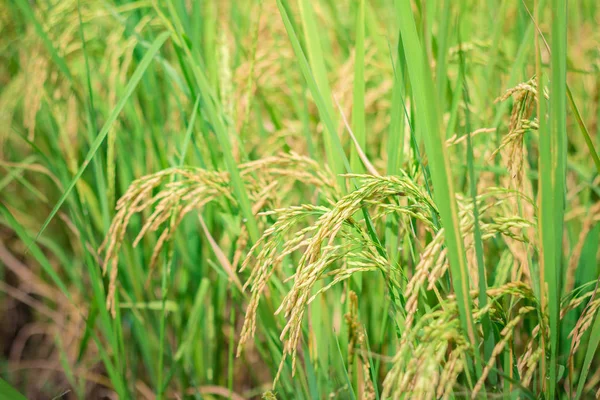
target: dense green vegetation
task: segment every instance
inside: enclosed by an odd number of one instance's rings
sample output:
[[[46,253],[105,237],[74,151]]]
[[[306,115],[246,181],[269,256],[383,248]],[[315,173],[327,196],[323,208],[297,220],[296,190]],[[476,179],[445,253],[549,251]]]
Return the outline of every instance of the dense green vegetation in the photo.
[[[228,399],[537,398],[588,398],[600,395],[599,319],[600,165],[600,7],[595,0],[454,1],[448,0],[333,0],[157,1],[2,0],[0,4],[0,301],[2,307],[0,391],[13,399],[21,392],[29,398]]]

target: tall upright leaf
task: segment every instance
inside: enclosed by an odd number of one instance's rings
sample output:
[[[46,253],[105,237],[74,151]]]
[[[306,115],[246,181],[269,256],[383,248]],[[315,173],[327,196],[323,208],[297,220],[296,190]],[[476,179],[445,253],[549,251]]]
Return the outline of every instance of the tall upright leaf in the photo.
[[[478,342],[472,316],[472,307],[469,292],[469,277],[466,262],[464,246],[461,235],[451,169],[438,115],[438,108],[431,75],[416,27],[414,18],[409,1],[397,0],[401,37],[405,50],[408,70],[411,81],[413,98],[417,112],[416,127],[424,141],[426,152],[429,162],[434,191],[434,195],[445,231],[445,243],[448,250],[453,288],[456,295],[462,327],[467,337],[477,350]]]
[[[360,0],[358,7],[356,21],[356,30],[354,72],[353,104],[352,111],[352,129],[357,142],[361,149],[366,150],[365,121],[365,79],[364,75],[365,51],[364,45],[365,27],[365,0]],[[353,145],[351,156],[351,167],[354,172],[360,172],[364,170],[361,163],[357,149]]]
[[[555,398],[558,365],[560,324],[560,302],[563,278],[562,265],[562,244],[564,211],[565,207],[566,151],[567,146],[566,123],[567,94],[566,89],[566,63],[567,13],[566,0],[552,0],[552,41],[549,122],[548,131],[540,131],[540,159],[541,213],[540,230],[542,237],[542,256],[544,280],[547,286],[547,293],[550,333],[550,359],[548,381],[548,398]],[[540,115],[541,120],[546,116]]]

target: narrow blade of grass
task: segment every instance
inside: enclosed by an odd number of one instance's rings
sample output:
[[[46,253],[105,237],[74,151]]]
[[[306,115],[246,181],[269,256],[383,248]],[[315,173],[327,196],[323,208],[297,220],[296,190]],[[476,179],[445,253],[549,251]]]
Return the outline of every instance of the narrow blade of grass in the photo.
[[[544,165],[540,162],[540,180],[542,187],[542,198],[540,204],[542,215],[540,230],[542,232],[543,246],[544,280],[547,283],[550,337],[550,359],[548,379],[548,398],[554,398],[556,392],[559,350],[560,322],[560,303],[562,288],[562,252],[563,220],[565,205],[566,155],[567,142],[566,129],[566,65],[567,9],[565,0],[552,0],[552,39],[550,103],[549,116],[549,134],[540,136],[540,145],[544,141],[544,149],[540,148],[540,154],[547,150],[547,154],[540,157],[544,159]]]
[[[327,159],[330,164],[332,169],[336,174],[340,174],[344,172],[344,165],[339,153],[334,149],[338,146],[336,142],[337,134],[335,128],[335,117],[330,86],[328,81],[324,55],[321,42],[320,32],[313,8],[313,3],[309,0],[298,0],[305,41],[307,57],[310,65],[310,69],[314,77],[315,83],[322,97],[323,106],[332,120],[331,126],[324,127],[330,131],[324,138]],[[289,29],[286,23],[286,27],[289,36]],[[289,27],[293,29],[290,23]]]
[[[582,118],[578,108],[575,102],[572,94],[570,88],[566,85],[566,92],[568,97],[569,103],[574,115],[581,132],[583,136],[591,156],[593,160],[596,167],[597,173],[600,174],[600,158],[596,151],[588,130]]]
[[[582,366],[580,372],[575,399],[577,400],[581,397],[589,371],[598,347],[600,343],[600,318],[596,315],[591,331],[586,349],[585,358]]]
[[[342,365],[342,373],[347,386],[348,394],[348,398],[352,400],[356,400],[356,396],[352,385],[350,377],[347,370],[345,366],[344,359],[341,349],[339,341],[337,335],[334,334],[335,341],[337,346],[338,354],[340,358],[343,361],[339,364]]]
[[[470,112],[470,100],[466,77],[466,68],[463,53],[459,52],[460,58],[461,79],[463,88],[465,111],[465,127],[467,138],[467,164],[470,194],[473,205],[473,219],[474,231],[473,229],[475,251],[478,271],[478,286],[479,292],[478,299],[479,301],[478,306],[480,310],[487,306],[487,284],[482,235],[479,220],[479,208],[477,202],[477,179],[474,169],[474,157],[471,133]],[[486,312],[482,317],[481,321],[484,339],[483,346],[484,359],[489,360],[493,357],[492,353],[495,345],[494,336],[489,316]],[[491,371],[489,377],[490,382],[495,385],[497,376],[495,371]],[[462,43],[459,32],[459,44]]]
[[[428,157],[433,185],[435,191],[434,195],[445,230],[445,243],[448,250],[453,287],[456,295],[461,324],[466,336],[476,350],[478,347],[478,340],[471,313],[472,307],[469,292],[469,277],[467,269],[464,247],[458,219],[457,207],[454,191],[451,171],[445,143],[442,137],[432,79],[417,32],[413,15],[409,2],[398,0],[397,4],[399,13],[401,36],[406,53],[407,67],[411,78],[413,97],[418,110],[417,127],[424,139],[426,152]]]
[[[17,221],[4,204],[0,202],[0,213],[9,225],[19,237],[23,243],[24,243],[28,246],[29,250],[36,260],[41,265],[43,270],[49,275],[52,280],[68,299],[72,299],[70,293],[65,284],[56,272],[42,251],[35,242],[31,240],[22,225]]]
[[[277,4],[293,48],[301,69],[310,91],[316,104],[330,140],[336,150],[336,154],[332,149],[328,157],[330,161],[341,159],[341,164],[345,169],[341,168],[336,161],[332,167],[337,175],[338,174],[351,171],[351,167],[336,132],[332,111],[333,106],[328,106],[331,102],[325,101],[325,96],[322,92],[322,86],[318,84],[313,73],[300,44],[298,37],[282,0],[277,0]],[[343,179],[341,182],[343,188]]]
[[[45,221],[36,236],[36,242],[47,227],[69,195],[99,149],[102,143],[106,137],[112,125],[115,121],[128,100],[131,96],[154,57],[158,52],[169,36],[169,32],[164,32],[157,37],[136,69],[124,90],[124,94],[110,114],[98,135],[92,144],[90,149],[79,169],[71,181]]]
[[[24,396],[16,389],[4,380],[0,378],[0,400],[27,400],[25,396]]]
[[[358,146],[362,149],[366,149],[365,124],[365,102],[364,98],[365,94],[364,59],[365,47],[364,49],[365,23],[365,0],[360,0],[358,7],[356,21],[356,30],[354,72],[353,104],[352,111],[352,130]],[[353,171],[360,174],[364,169],[361,164],[360,159],[361,158],[356,147],[352,147],[351,158],[351,166]]]

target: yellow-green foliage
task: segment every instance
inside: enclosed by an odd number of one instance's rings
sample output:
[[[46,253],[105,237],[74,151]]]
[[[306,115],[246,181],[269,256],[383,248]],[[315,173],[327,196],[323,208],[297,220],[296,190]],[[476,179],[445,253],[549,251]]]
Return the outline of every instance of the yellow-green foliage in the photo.
[[[416,0],[334,2],[329,0],[155,1],[0,0],[0,279],[3,357],[0,376],[30,398],[169,398],[291,399],[586,398],[600,394],[598,261],[600,237],[600,84],[600,6],[590,0],[517,1],[483,2]]]

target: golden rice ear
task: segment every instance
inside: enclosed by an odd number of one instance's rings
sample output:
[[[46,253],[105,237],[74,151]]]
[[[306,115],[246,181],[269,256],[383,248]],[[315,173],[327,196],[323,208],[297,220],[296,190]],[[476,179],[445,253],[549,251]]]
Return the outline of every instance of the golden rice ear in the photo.
[[[361,323],[358,316],[358,296],[354,291],[350,290],[348,297],[348,306],[349,312],[344,316],[348,329],[348,348],[347,367],[349,376],[353,376],[356,355],[358,354],[358,358],[359,366],[362,366],[358,373],[362,373],[362,394],[361,399],[374,400],[376,397],[375,391],[370,371],[370,362],[368,358],[368,349],[366,344],[366,340],[364,327]]]
[[[379,270],[388,275],[391,267],[386,259],[381,256],[362,223],[357,222],[352,218],[364,207],[377,209],[388,204],[389,200],[400,193],[412,204],[427,204],[424,208],[396,207],[395,211],[420,219],[432,227],[431,213],[436,211],[433,201],[414,181],[407,177],[348,175],[360,180],[361,184],[356,190],[343,197],[330,207],[316,207],[308,205],[272,211],[269,215],[277,215],[278,219],[272,227],[266,230],[260,241],[255,245],[244,263],[245,268],[251,261],[252,253],[258,251],[249,280],[252,296],[247,312],[238,349],[238,355],[242,345],[254,334],[257,305],[269,279],[286,255],[300,249],[304,250],[294,274],[289,278],[293,280],[293,286],[284,298],[276,313],[283,312],[287,322],[281,334],[281,339],[284,343],[284,354],[275,382],[279,377],[287,356],[291,356],[293,372],[296,364],[297,349],[301,334],[301,326],[306,308],[316,296],[356,273]],[[312,215],[318,217],[317,222],[298,230],[297,223]],[[316,282],[326,277],[332,281],[313,294],[312,290]],[[332,268],[343,260],[342,268]],[[378,219],[387,214],[379,213]]]
[[[524,151],[523,138],[526,131],[537,131],[538,127],[538,123],[536,118],[532,119],[538,97],[537,79],[534,77],[528,81],[521,83],[505,92],[502,96],[498,97],[494,102],[501,102],[513,97],[513,103],[508,131],[506,135],[504,136],[500,145],[492,154],[490,158],[494,158],[498,153],[502,152],[504,162],[509,172],[509,187],[513,187],[517,190],[522,190],[524,167]],[[547,99],[547,94],[545,90],[544,94]]]
[[[110,267],[109,292],[107,299],[107,307],[114,313],[114,297],[117,282],[119,253],[130,221],[135,214],[150,213],[133,242],[133,246],[137,245],[150,233],[159,232],[159,236],[154,246],[150,260],[149,269],[151,274],[165,246],[170,243],[178,227],[186,215],[195,210],[200,210],[207,204],[225,199],[235,206],[237,203],[229,185],[229,174],[222,172],[190,167],[186,168],[172,168],[141,177],[133,182],[117,203],[116,212],[100,250],[105,252],[103,271],[106,275]],[[287,200],[277,190],[279,181],[301,182],[322,192],[328,200],[338,196],[339,190],[330,172],[312,159],[293,153],[269,157],[239,165],[240,172],[254,205],[253,211],[256,215],[268,202],[276,203]],[[245,244],[244,234],[241,234],[237,244]]]

